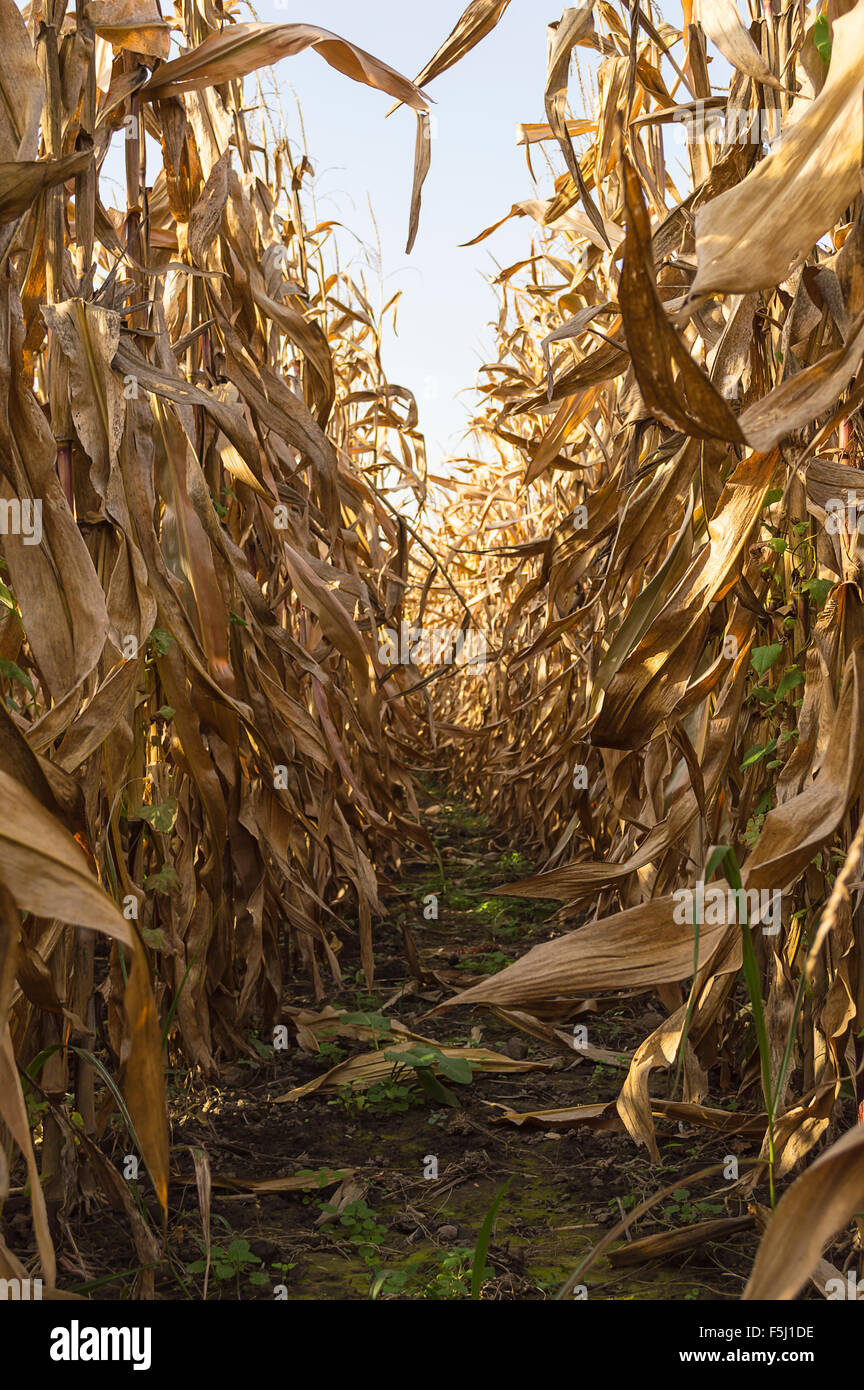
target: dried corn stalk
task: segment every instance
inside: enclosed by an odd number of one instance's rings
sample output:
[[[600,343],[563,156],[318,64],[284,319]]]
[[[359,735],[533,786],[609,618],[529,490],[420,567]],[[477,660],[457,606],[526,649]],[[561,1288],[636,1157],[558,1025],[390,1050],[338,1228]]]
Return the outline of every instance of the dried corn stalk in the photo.
[[[470,446],[432,498],[444,516],[437,547],[495,655],[482,676],[431,685],[440,736],[464,784],[544,865],[542,872],[499,891],[560,901],[562,919],[590,919],[447,1003],[536,1008],[606,990],[657,990],[671,1016],[637,1050],[617,1103],[629,1133],[657,1157],[651,1090],[658,1073],[683,1061],[684,1101],[698,1102],[719,1059],[728,1083],[759,1086],[755,1035],[746,1036],[741,970],[743,903],[749,906],[765,1021],[774,1171],[785,1174],[825,1136],[849,1075],[863,1103],[864,949],[858,839],[828,916],[821,917],[859,821],[864,761],[864,619],[858,510],[864,489],[860,405],[864,395],[864,222],[861,193],[864,6],[829,6],[825,44],[816,6],[752,10],[746,24],[733,3],[704,3],[682,32],[636,7],[597,3],[570,9],[550,32],[549,126],[520,126],[522,144],[559,144],[564,159],[552,198],[517,202],[509,214],[535,222],[524,259],[499,275],[498,358],[483,367]],[[733,847],[744,885],[732,913],[704,916],[696,957],[693,925],[675,912],[698,889],[717,845]],[[565,105],[571,46],[583,80],[595,79],[592,110]],[[733,65],[728,91],[711,88],[707,36]],[[440,584],[428,596],[443,623],[459,609]],[[686,132],[685,179],[672,161],[669,132]],[[772,1255],[782,1265],[793,1230],[788,1224]],[[757,1296],[771,1295],[764,1261]]]
[[[392,497],[410,514],[422,505],[426,462],[412,393],[387,381],[381,366],[380,324],[363,290],[333,257],[328,226],[308,226],[303,205],[309,161],[294,162],[274,111],[244,104],[243,77],[309,46],[340,71],[426,113],[419,88],[363,49],[310,24],[241,24],[236,6],[186,0],[163,17],[156,0],[15,4],[0,3],[0,316],[2,323],[0,670],[0,1043],[0,1116],[27,1161],[42,1268],[49,1288],[56,1278],[47,1216],[75,1196],[76,1152],[129,1210],[143,1264],[152,1265],[152,1239],[93,1142],[114,1101],[94,1068],[94,1047],[109,1046],[129,1122],[164,1208],[169,1174],[161,1034],[196,1067],[212,1073],[218,1057],[244,1049],[251,1022],[273,1026],[287,981],[301,971],[322,992],[322,971],[339,980],[340,937],[355,930],[370,981],[380,879],[410,839],[425,844],[403,755],[413,731],[407,708],[388,705],[379,691],[378,626],[401,621],[410,539]],[[18,1071],[39,1057],[32,1082],[46,1108],[39,1183]],[[99,174],[112,145],[125,153],[126,206],[111,207]],[[84,1150],[73,1139],[64,1110],[70,1088],[83,1123]]]

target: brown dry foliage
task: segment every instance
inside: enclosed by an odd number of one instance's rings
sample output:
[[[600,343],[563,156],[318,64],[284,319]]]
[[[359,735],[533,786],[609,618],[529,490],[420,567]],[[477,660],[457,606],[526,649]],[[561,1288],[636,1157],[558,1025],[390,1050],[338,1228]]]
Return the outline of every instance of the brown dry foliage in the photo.
[[[340,268],[327,224],[307,225],[304,190],[309,161],[295,162],[271,108],[244,108],[242,76],[309,45],[337,69],[425,112],[428,103],[415,85],[366,52],[315,26],[240,24],[233,5],[185,3],[164,20],[155,0],[32,5],[24,16],[10,0],[1,4],[0,306],[5,404],[0,425],[0,486],[4,500],[42,501],[42,540],[4,533],[0,617],[1,949],[3,1069],[0,1114],[29,1164],[42,1268],[49,1288],[56,1277],[46,1214],[75,1196],[77,1163],[63,1098],[73,1091],[95,1177],[128,1210],[144,1264],[152,1265],[152,1237],[93,1145],[113,1104],[88,1058],[107,1043],[141,1150],[164,1208],[169,1152],[160,1033],[170,1025],[169,1048],[208,1075],[221,1057],[250,1049],[244,1033],[278,1020],[286,978],[302,971],[322,993],[322,971],[339,982],[340,936],[356,930],[368,979],[381,876],[409,841],[428,846],[404,762],[412,716],[380,693],[377,626],[401,622],[412,529],[425,491],[425,451],[411,391],[388,382],[381,365],[380,323],[361,284]],[[104,206],[98,172],[115,135],[126,150],[127,206]],[[31,1076],[44,1113],[39,1184],[18,1072],[40,1058]],[[147,136],[162,150],[157,169],[146,168]],[[17,1273],[14,1257],[1,1248],[0,1275]],[[171,27],[188,52],[170,58]]]
[[[362,288],[328,261],[329,228],[305,225],[302,163],[260,109],[260,146],[243,103],[242,77],[303,47],[418,113],[409,243],[415,236],[429,154],[426,100],[417,86],[359,48],[310,25],[241,25],[232,6],[185,0],[172,19],[188,52],[171,59],[169,26],[153,0],[17,6],[2,0],[0,159],[0,370],[9,395],[0,422],[2,497],[43,500],[42,544],[3,535],[0,884],[0,1114],[28,1166],[43,1274],[56,1281],[47,1212],[70,1196],[68,1090],[84,1122],[79,1156],[131,1219],[142,1264],[152,1264],[155,1240],[99,1149],[92,1050],[97,1033],[116,1059],[126,1107],[163,1206],[169,1166],[160,1033],[176,1000],[169,1044],[204,1072],[239,1049],[251,1018],[273,1024],[288,971],[339,978],[339,934],[350,916],[370,980],[380,881],[408,841],[424,845],[408,766],[424,745],[545,865],[540,875],[500,890],[561,901],[561,921],[590,920],[450,1001],[555,1012],[596,991],[658,991],[670,1017],[638,1048],[617,1105],[632,1138],[657,1155],[651,1080],[682,1056],[686,1115],[716,1126],[718,1110],[703,1106],[710,1066],[747,1092],[759,1075],[740,990],[741,925],[705,925],[692,987],[694,932],[673,916],[675,893],[702,878],[716,844],[733,846],[746,888],[782,891],[782,930],[754,933],[768,1047],[773,1170],[786,1176],[826,1135],[849,1077],[859,1102],[864,973],[856,832],[864,771],[864,652],[859,531],[825,522],[863,484],[864,226],[860,189],[864,5],[828,0],[829,68],[812,9],[792,3],[744,22],[731,0],[684,1],[683,31],[635,4],[580,0],[550,32],[545,124],[520,127],[526,151],[557,146],[563,166],[552,198],[522,201],[510,213],[538,224],[524,261],[501,272],[498,358],[486,366],[470,456],[430,486],[433,527],[417,529],[428,486],[415,402],[382,374],[379,325]],[[860,1200],[860,1145],[848,1138],[793,1186],[769,1226],[750,1292],[792,1297]],[[482,630],[491,656],[485,671],[384,669],[377,631],[403,621]],[[427,82],[472,51],[503,17],[509,0],[474,0],[417,80]],[[662,127],[706,110],[728,123],[691,132],[687,187],[678,189],[666,161]],[[114,133],[126,134],[127,207],[104,207],[97,175]],[[19,1073],[37,1058],[44,1114],[40,1185]],[[590,56],[595,107],[575,121],[566,113],[571,59]],[[837,1182],[814,1236],[798,1244],[795,1213]],[[706,34],[732,64],[729,89],[711,89]],[[785,135],[770,154],[752,133],[768,109]],[[156,177],[145,164],[145,132],[160,142]],[[0,1244],[0,1275],[21,1272]]]
[[[745,888],[782,893],[782,929],[754,935],[771,1071],[774,1175],[787,1176],[827,1134],[847,1083],[860,1105],[864,990],[859,837],[847,858],[860,815],[864,655],[860,535],[845,506],[861,494],[864,229],[861,189],[863,6],[828,4],[831,68],[813,38],[819,7],[780,6],[768,20],[753,6],[746,26],[731,0],[684,6],[684,31],[652,18],[647,7],[584,1],[551,30],[546,126],[520,127],[526,149],[558,143],[565,163],[552,198],[521,201],[508,213],[537,223],[523,259],[499,273],[498,357],[482,370],[482,401],[460,477],[435,487],[440,563],[457,581],[494,657],[484,674],[432,686],[439,731],[466,788],[546,866],[535,878],[501,887],[513,896],[560,900],[560,921],[588,920],[448,1002],[560,1013],[596,991],[657,990],[670,1016],[637,1050],[617,1106],[630,1135],[658,1158],[651,1089],[683,1060],[683,1098],[698,1116],[712,1066],[760,1110],[758,1050],[741,981],[741,924],[704,925],[693,985],[694,927],[675,922],[676,892],[702,879],[715,845],[733,847]],[[860,1160],[854,1148],[842,1160],[858,1174],[805,1252],[791,1202],[770,1227],[754,1296],[793,1296],[810,1274],[823,1242],[860,1201]],[[560,51],[572,43],[583,91],[593,80],[594,106],[581,120],[564,120],[567,64]],[[687,184],[676,188],[661,134],[671,121],[689,126]],[[728,92],[710,86],[706,33],[732,64]],[[783,137],[769,152],[759,141],[762,112]],[[456,616],[445,590],[430,597]],[[783,1268],[782,1293],[767,1272]]]

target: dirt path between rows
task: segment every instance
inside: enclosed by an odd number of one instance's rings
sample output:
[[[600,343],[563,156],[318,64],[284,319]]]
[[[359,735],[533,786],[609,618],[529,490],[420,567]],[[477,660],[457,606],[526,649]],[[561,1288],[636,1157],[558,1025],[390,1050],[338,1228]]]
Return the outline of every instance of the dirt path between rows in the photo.
[[[564,1043],[539,1040],[492,1015],[466,1009],[425,1017],[450,991],[500,967],[563,929],[552,921],[555,905],[489,897],[492,886],[526,875],[532,866],[479,817],[430,788],[423,816],[441,861],[408,860],[389,897],[389,917],[375,928],[376,982],[369,992],[360,969],[356,936],[349,938],[340,957],[344,983],[322,1001],[294,992],[286,1016],[288,1047],[274,1052],[270,1039],[251,1038],[250,1059],[226,1067],[215,1085],[172,1072],[169,1086],[176,1180],[170,1190],[169,1259],[157,1269],[157,1298],[202,1298],[205,1245],[191,1149],[205,1152],[213,1179],[208,1299],[469,1299],[477,1245],[488,1211],[505,1184],[484,1264],[476,1258],[481,1298],[552,1299],[580,1262],[626,1211],[677,1178],[680,1187],[613,1244],[618,1253],[595,1262],[575,1296],[604,1299],[733,1299],[740,1296],[758,1240],[741,1197],[729,1197],[730,1183],[688,1185],[685,1174],[724,1160],[730,1140],[673,1121],[662,1125],[660,1169],[609,1118],[606,1130],[508,1122],[505,1113],[614,1101],[630,1053],[659,1016],[645,998],[597,1002],[598,1012],[587,1012],[591,1045],[604,1059],[576,1054]],[[353,1056],[393,1047],[399,1025],[441,1046],[479,1046],[545,1067],[506,1074],[475,1072],[468,1085],[439,1076],[453,1105],[425,1092],[411,1070],[389,1074],[368,1091],[323,1087],[292,1102],[279,1099]],[[97,1298],[135,1297],[137,1260],[123,1217],[97,1207],[85,1223],[74,1217],[75,1246],[63,1243],[60,1284]],[[705,1221],[729,1221],[717,1240],[656,1259],[626,1263],[628,1240],[688,1230]],[[297,1010],[320,1021],[305,1031],[307,1051],[296,1042]],[[142,1181],[138,1197],[155,1214],[150,1186]],[[736,1139],[735,1152],[753,1156],[753,1146]],[[429,920],[431,894],[437,898],[438,918]]]

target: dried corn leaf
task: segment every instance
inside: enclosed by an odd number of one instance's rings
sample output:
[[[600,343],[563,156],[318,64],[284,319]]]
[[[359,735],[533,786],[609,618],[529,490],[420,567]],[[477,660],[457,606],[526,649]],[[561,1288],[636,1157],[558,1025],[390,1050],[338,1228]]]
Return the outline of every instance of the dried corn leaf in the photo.
[[[40,916],[51,917],[101,931],[131,947],[132,941],[129,925],[93,876],[84,852],[57,820],[51,816],[29,791],[7,773],[0,769],[0,800],[4,809],[0,820],[0,879],[10,891],[19,907]]]
[[[745,1300],[793,1300],[819,1264],[825,1245],[864,1204],[864,1127],[857,1126],[845,1134],[812,1164],[783,1195],[770,1221],[758,1251],[752,1273],[743,1296]]]
[[[121,1056],[124,1095],[159,1202],[166,1216],[169,1169],[169,1140],[165,1083],[159,1022],[153,997],[146,952],[136,933],[133,940],[133,959],[123,1000],[127,1028]]]
[[[293,56],[311,47],[331,66],[354,80],[385,92],[421,112],[429,105],[417,86],[369,53],[335,34],[313,25],[244,23],[227,25],[182,56],[159,66],[142,90],[142,95],[165,97],[207,88],[243,77],[261,67],[274,64],[284,57]]]
[[[518,961],[439,1005],[435,1012],[467,1004],[489,1004],[526,1006],[555,997],[579,998],[599,990],[650,986],[686,978],[694,972],[694,934],[692,926],[674,921],[672,896],[659,898],[601,920],[531,949]],[[698,961],[701,967],[724,936],[725,927],[703,927],[700,934]]]
[[[294,1102],[321,1089],[332,1089],[344,1086],[365,1089],[375,1083],[389,1078],[393,1070],[394,1062],[384,1057],[384,1049],[350,1058],[310,1081],[275,1099],[275,1103]],[[516,1073],[547,1069],[549,1064],[541,1061],[519,1061],[484,1048],[451,1047],[434,1044],[437,1050],[447,1057],[460,1059],[468,1062],[480,1072]],[[412,1040],[388,1046],[387,1051],[396,1053],[410,1051],[415,1045]]]
[[[745,292],[779,284],[810,252],[813,246],[858,193],[864,117],[862,73],[864,54],[864,10],[858,5],[834,22],[832,58],[826,83],[818,97],[784,133],[782,142],[742,183],[701,206],[696,215],[697,274],[692,286],[692,295]]]
[[[739,71],[770,87],[780,88],[781,84],[771,71],[754,42],[740,15],[735,0],[697,0],[696,16],[723,56]]]
[[[45,97],[44,88],[29,35],[19,7],[11,0],[2,0],[0,7],[0,90],[2,97],[0,108],[0,163],[35,160],[37,154],[40,122]]]

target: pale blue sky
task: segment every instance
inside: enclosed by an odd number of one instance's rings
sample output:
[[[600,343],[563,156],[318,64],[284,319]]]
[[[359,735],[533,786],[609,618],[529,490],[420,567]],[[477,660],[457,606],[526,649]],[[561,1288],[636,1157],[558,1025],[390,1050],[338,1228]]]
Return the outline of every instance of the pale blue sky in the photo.
[[[413,113],[403,108],[386,120],[390,99],[333,71],[312,50],[282,62],[275,70],[289,129],[300,140],[294,93],[301,106],[309,154],[316,169],[315,187],[319,217],[344,220],[347,229],[340,234],[341,255],[355,258],[355,270],[365,265],[370,290],[380,282],[374,255],[370,263],[350,232],[375,245],[371,203],[380,240],[384,300],[401,288],[396,335],[385,338],[384,361],[389,379],[415,390],[432,472],[448,453],[460,454],[459,440],[468,422],[477,368],[493,354],[498,301],[487,280],[497,270],[528,256],[534,224],[529,218],[514,218],[475,248],[460,246],[506,213],[514,202],[551,193],[545,149],[550,151],[557,171],[563,167],[556,146],[531,146],[532,166],[541,183],[533,184],[524,148],[516,145],[517,122],[543,122],[548,23],[561,18],[562,1],[512,0],[497,28],[457,65],[428,84],[436,123],[431,169],[425,184],[419,234],[410,258],[405,253],[416,124]],[[462,11],[467,0],[368,0],[360,7],[355,0],[264,0],[256,9],[261,20],[313,22],[352,40],[413,79],[444,40]],[[652,9],[680,27],[680,0],[664,0]],[[683,146],[680,130],[667,131],[667,157],[674,163]],[[578,81],[572,72],[569,98],[574,115],[583,114]],[[583,74],[594,55],[579,49]]]
[[[493,355],[498,299],[487,281],[498,269],[528,257],[535,224],[528,218],[512,219],[476,247],[461,246],[507,213],[514,202],[549,194],[552,185],[544,150],[550,150],[556,171],[563,167],[555,144],[531,146],[532,167],[541,182],[533,183],[524,148],[516,145],[517,122],[543,122],[547,23],[561,18],[562,1],[512,0],[497,28],[457,65],[428,85],[433,107],[432,167],[425,184],[419,232],[411,256],[405,255],[416,126],[414,114],[404,108],[385,119],[392,99],[335,71],[311,50],[280,62],[273,71],[294,151],[304,148],[298,106],[315,175],[313,186],[319,220],[336,219],[345,225],[338,233],[341,262],[359,278],[364,273],[371,302],[383,304],[400,289],[396,334],[387,330],[383,355],[388,379],[415,391],[433,473],[445,456],[462,452],[459,441],[469,419],[478,368]],[[262,0],[254,8],[260,21],[314,23],[342,35],[413,79],[444,40],[463,10],[466,0],[364,0]],[[570,101],[574,115],[584,114],[576,73],[571,74]],[[108,178],[122,179],[122,166],[113,149],[103,169]],[[661,12],[680,25],[679,0],[662,0]],[[272,75],[266,69],[259,74],[265,92],[272,90]],[[580,48],[580,63],[586,72],[590,55]]]
[[[432,146],[432,168],[425,184],[419,234],[410,258],[405,253],[416,124],[413,113],[404,109],[385,119],[391,99],[332,70],[312,51],[282,62],[275,71],[290,132],[301,139],[292,91],[301,105],[309,153],[316,169],[315,190],[320,218],[339,218],[365,241],[376,243],[370,201],[380,237],[385,299],[401,288],[396,337],[386,338],[384,362],[389,377],[415,390],[434,472],[443,451],[458,451],[458,437],[466,425],[471,394],[455,395],[473,384],[477,369],[492,350],[497,301],[487,281],[497,262],[504,267],[526,255],[533,222],[515,219],[475,248],[459,247],[509,210],[513,202],[535,195],[524,153],[515,143],[517,121],[543,121],[547,22],[560,17],[561,7],[536,5],[536,0],[513,0],[496,30],[457,66],[429,84],[437,130]],[[288,8],[267,0],[256,8],[261,20],[303,20],[334,30],[413,78],[448,34],[464,6],[464,0],[440,0],[430,5],[394,0],[313,0]],[[354,257],[356,271],[365,264],[368,285],[377,294],[378,274],[347,229],[340,237],[341,255]],[[532,162],[537,173],[547,167],[539,146],[532,147]]]

